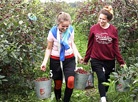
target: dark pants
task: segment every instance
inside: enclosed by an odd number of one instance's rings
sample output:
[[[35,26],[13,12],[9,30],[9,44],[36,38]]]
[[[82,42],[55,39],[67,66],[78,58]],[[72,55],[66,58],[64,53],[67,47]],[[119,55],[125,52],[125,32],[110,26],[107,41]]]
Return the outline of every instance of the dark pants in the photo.
[[[105,97],[106,95],[107,90],[108,92],[108,86],[105,86],[101,83],[105,82],[108,82],[109,76],[111,73],[112,72],[114,71],[115,67],[115,60],[106,60],[102,61],[104,60],[91,59],[91,66],[93,71],[96,72],[98,80],[98,89],[101,97]]]
[[[62,62],[63,64],[63,71],[65,78],[66,86],[64,94],[64,102],[69,102],[70,100],[71,94],[72,96],[73,88],[71,87],[67,87],[71,85],[67,85],[71,83],[67,82],[70,81],[71,78],[75,76],[75,72],[74,72],[76,64],[75,63],[75,57],[71,57],[73,58],[65,59],[66,60]],[[53,77],[52,77],[54,81],[55,85],[54,89],[55,95],[57,100],[61,98],[61,90],[62,84],[61,86],[62,82],[63,76],[61,68],[60,62],[61,61],[50,58],[50,70],[52,70]],[[73,83],[72,83],[73,85],[75,84]]]

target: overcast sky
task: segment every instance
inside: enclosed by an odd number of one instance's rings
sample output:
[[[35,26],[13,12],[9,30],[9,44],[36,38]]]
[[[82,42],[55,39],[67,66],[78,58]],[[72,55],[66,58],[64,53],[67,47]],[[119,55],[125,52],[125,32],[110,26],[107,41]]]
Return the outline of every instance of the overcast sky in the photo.
[[[85,0],[58,0],[56,1],[61,1],[72,2],[83,1]]]
[[[68,3],[71,2],[84,1],[86,0],[55,0],[58,1],[64,1]],[[39,0],[42,2],[51,1],[49,0]]]

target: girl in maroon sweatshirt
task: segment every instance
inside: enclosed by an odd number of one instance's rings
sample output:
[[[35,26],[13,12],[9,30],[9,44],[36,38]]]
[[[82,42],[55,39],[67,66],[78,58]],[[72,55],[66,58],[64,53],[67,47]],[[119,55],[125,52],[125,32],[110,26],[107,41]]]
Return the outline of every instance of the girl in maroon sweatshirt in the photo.
[[[86,65],[91,57],[90,63],[91,61],[92,70],[96,72],[98,79],[98,87],[101,98],[101,102],[106,102],[106,93],[108,89],[108,87],[106,87],[101,83],[106,82],[107,82],[109,77],[110,73],[114,71],[115,65],[115,60],[116,58],[120,65],[120,66],[124,66],[125,64],[124,60],[123,60],[119,50],[118,43],[118,33],[116,27],[115,27],[111,24],[109,22],[113,17],[113,11],[111,6],[106,6],[99,12],[98,23],[94,25],[90,28],[90,32],[88,40],[88,46],[84,60],[84,65],[85,63]]]

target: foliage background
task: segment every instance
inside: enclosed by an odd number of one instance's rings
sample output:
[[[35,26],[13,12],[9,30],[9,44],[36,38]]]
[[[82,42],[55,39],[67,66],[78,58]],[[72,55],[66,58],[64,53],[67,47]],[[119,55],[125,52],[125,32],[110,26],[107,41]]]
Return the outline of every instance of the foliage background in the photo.
[[[137,13],[138,7],[138,3],[135,1],[123,0],[125,1],[119,0],[114,0],[111,2],[102,2],[99,0],[91,0],[84,2],[80,2],[72,3],[68,4],[64,2],[50,2],[42,3],[37,0],[31,0],[27,2],[20,0],[1,0],[0,3],[0,53],[0,95],[0,101],[15,102],[22,102],[26,101],[35,102],[42,101],[44,100],[38,100],[35,95],[33,81],[34,79],[43,75],[39,68],[43,59],[44,53],[46,46],[46,38],[49,30],[55,23],[55,18],[57,14],[61,11],[69,12],[71,15],[73,20],[72,24],[75,29],[75,42],[82,56],[84,57],[87,46],[87,39],[89,32],[90,26],[97,23],[97,16],[100,9],[106,4],[110,4],[113,6],[115,15],[113,20],[111,23],[115,25],[118,29],[119,39],[120,43],[119,43],[122,55],[126,62],[128,67],[138,62],[138,56],[137,52],[138,42],[138,11]],[[97,87],[97,83],[95,80],[95,88],[91,90],[83,91],[78,90],[74,90],[72,101],[74,102],[78,101],[78,99],[82,102],[85,100],[88,102],[96,102],[99,98]],[[110,97],[112,98],[108,100],[114,99],[114,102],[131,102],[132,98],[130,96],[130,92],[126,93],[118,93],[112,90],[112,94],[109,93]],[[37,17],[37,21],[31,21],[27,18],[28,13],[34,13]],[[51,98],[44,101],[55,102],[53,92]],[[85,69],[90,70],[90,65],[86,66],[80,64],[77,66],[83,66]],[[48,76],[49,71],[45,72]],[[118,62],[116,67],[119,68]],[[135,89],[137,89],[137,83]],[[137,78],[134,79],[137,80]]]

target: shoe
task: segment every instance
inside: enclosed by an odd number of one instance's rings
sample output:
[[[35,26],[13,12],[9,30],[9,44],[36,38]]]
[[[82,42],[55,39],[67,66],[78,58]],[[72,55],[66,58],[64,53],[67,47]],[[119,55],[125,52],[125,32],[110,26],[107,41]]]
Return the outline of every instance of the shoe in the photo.
[[[106,99],[106,97],[101,97],[100,102],[107,102]]]
[[[63,102],[61,98],[56,101],[58,102]]]

